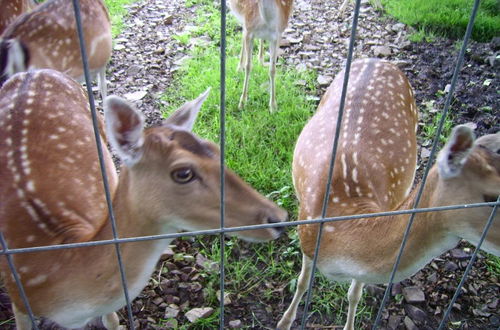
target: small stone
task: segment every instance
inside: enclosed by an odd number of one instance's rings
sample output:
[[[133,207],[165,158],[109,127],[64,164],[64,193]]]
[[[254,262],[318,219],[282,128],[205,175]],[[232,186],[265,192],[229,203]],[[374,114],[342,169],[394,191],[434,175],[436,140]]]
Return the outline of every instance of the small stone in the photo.
[[[389,318],[388,323],[387,325],[388,329],[394,330],[397,329],[400,324],[401,324],[402,318],[401,316],[393,315],[392,314]]]
[[[413,286],[411,287],[407,287],[403,288],[402,292],[406,302],[411,303],[418,303],[425,302],[425,295],[423,291],[419,287]]]
[[[386,57],[392,54],[391,48],[387,46],[374,46],[373,49],[374,56],[379,57]]]
[[[426,313],[421,309],[413,305],[404,305],[405,310],[408,315],[414,322],[423,324],[424,323],[428,320],[428,317]]]
[[[179,307],[175,305],[171,304],[171,305],[165,308],[164,318],[167,319],[172,318],[176,318],[179,313]]]
[[[332,78],[327,76],[321,75],[319,75],[317,79],[318,84],[321,86],[328,86],[332,80]]]
[[[231,304],[232,302],[230,298],[230,293],[228,292],[224,292],[224,304],[225,306]],[[216,294],[218,301],[220,301],[221,292],[219,289]]]
[[[196,322],[198,319],[207,317],[211,315],[214,311],[214,309],[209,307],[204,307],[206,308],[196,308],[192,309],[185,313],[185,317],[192,323]]]
[[[418,328],[412,320],[407,316],[404,319],[404,323],[407,330],[418,330]]]
[[[165,17],[163,22],[164,22],[165,25],[171,25],[173,23],[174,17],[171,15],[169,15]]]
[[[471,256],[465,252],[461,249],[457,248],[450,250],[450,253],[453,258],[462,259],[467,259]]]
[[[139,92],[128,93],[124,95],[125,98],[130,101],[136,101],[140,100],[146,96],[147,94],[147,92],[145,91],[137,91]]]
[[[242,327],[242,323],[241,320],[233,320],[229,322],[229,327],[233,329],[237,329]]]
[[[490,43],[491,49],[495,51],[496,51],[500,50],[500,37],[493,37]]]

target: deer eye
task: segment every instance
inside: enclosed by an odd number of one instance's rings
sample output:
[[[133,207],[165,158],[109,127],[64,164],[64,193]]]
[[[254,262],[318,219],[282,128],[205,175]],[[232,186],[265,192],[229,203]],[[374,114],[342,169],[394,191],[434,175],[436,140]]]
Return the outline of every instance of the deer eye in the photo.
[[[171,176],[174,181],[180,184],[185,184],[190,182],[195,179],[196,176],[194,172],[191,168],[187,167],[186,168],[182,168],[172,171]]]

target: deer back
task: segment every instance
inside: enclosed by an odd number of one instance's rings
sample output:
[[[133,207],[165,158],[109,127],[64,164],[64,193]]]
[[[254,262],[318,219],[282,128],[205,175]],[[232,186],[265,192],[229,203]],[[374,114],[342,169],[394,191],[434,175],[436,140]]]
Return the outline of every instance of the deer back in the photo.
[[[357,60],[352,64],[333,177],[333,184],[329,200],[328,215],[350,214],[349,209],[366,209],[370,211],[390,210],[398,206],[408,194],[413,182],[416,163],[416,137],[417,111],[411,86],[403,73],[395,66],[386,62],[374,59]],[[337,120],[344,73],[343,70],[334,80],[323,97],[317,111],[301,132],[295,148],[293,163],[293,174],[296,188],[301,204],[301,217],[316,217],[320,216]]]
[[[3,142],[0,148],[0,197],[2,201],[0,215],[1,229],[6,234],[10,248],[85,241],[89,240],[102,225],[107,216],[103,186],[97,155],[92,123],[86,94],[78,83],[61,73],[50,70],[39,70],[18,74],[8,81],[0,91],[0,138]],[[115,168],[109,153],[103,143],[104,155],[112,189],[116,186],[117,181]],[[8,219],[19,219],[16,221],[5,221]]]
[[[0,8],[3,8],[0,12],[0,36],[8,25],[13,21],[19,16],[24,13],[34,8],[37,4],[32,1],[28,0],[0,0]]]
[[[72,0],[49,0],[28,13],[23,14],[14,21],[1,36],[1,42],[7,42],[12,39],[19,42],[27,49],[28,68],[49,68],[63,72],[78,80],[83,80],[83,69]],[[81,0],[80,4],[85,43],[91,71],[97,71],[105,66],[111,55],[111,27],[108,12],[101,0]],[[19,56],[4,52],[0,54],[0,58],[10,56]]]

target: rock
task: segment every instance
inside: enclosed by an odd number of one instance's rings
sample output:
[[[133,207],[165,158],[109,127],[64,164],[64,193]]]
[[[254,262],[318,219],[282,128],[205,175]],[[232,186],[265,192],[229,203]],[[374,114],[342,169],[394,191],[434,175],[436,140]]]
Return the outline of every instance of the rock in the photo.
[[[165,25],[171,25],[173,23],[174,17],[173,15],[169,15],[165,17],[163,21]]]
[[[444,269],[447,271],[452,272],[458,269],[459,268],[457,264],[451,261],[447,261],[444,266]]]
[[[407,287],[403,288],[402,293],[404,297],[406,302],[411,303],[418,303],[425,302],[425,295],[423,291],[419,287],[413,286],[411,287]]]
[[[136,101],[140,100],[146,96],[147,94],[147,92],[145,91],[136,91],[138,92],[128,93],[123,96],[128,100],[131,101]]]
[[[392,314],[389,318],[388,323],[387,325],[388,329],[393,330],[397,329],[400,324],[401,324],[402,318],[401,316],[393,315]]]
[[[318,84],[321,86],[328,86],[332,80],[332,78],[327,76],[321,75],[319,75],[317,79]]]
[[[224,292],[224,304],[225,306],[231,304],[230,293],[228,292]],[[216,294],[218,301],[220,301],[221,291],[219,290],[217,290]]]
[[[185,317],[192,323],[196,322],[197,320],[201,318],[205,318],[211,315],[214,311],[214,309],[210,307],[207,307],[203,308],[196,308],[192,309],[185,313]]]
[[[375,57],[386,57],[391,55],[392,53],[391,48],[387,46],[374,46],[372,49]]]
[[[493,37],[490,43],[490,45],[491,49],[495,51],[499,51],[500,49],[500,37]]]
[[[419,329],[411,319],[407,316],[404,319],[404,323],[407,330],[417,330]]]
[[[166,319],[172,318],[176,318],[179,313],[179,307],[176,305],[172,304],[165,308],[164,317]]]
[[[414,322],[422,324],[427,322],[428,321],[428,317],[426,313],[421,309],[413,305],[408,304],[404,306],[405,310],[408,315]]]
[[[229,327],[233,329],[237,329],[242,327],[242,323],[241,320],[237,319],[239,320],[233,320],[229,322]]]
[[[461,249],[457,248],[455,248],[450,251],[451,256],[454,258],[461,259],[467,259],[471,256],[465,252]]]

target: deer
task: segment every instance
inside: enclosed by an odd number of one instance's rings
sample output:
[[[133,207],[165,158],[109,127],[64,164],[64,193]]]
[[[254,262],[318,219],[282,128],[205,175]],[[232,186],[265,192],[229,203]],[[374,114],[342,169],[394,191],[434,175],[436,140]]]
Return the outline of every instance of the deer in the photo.
[[[14,19],[22,14],[31,10],[37,5],[33,0],[0,0],[0,7],[2,10],[0,13],[0,36],[6,28]]]
[[[63,72],[81,82],[85,80],[73,5],[71,0],[48,0],[31,11],[23,14],[11,23],[0,37],[0,86],[11,76],[15,73],[25,71],[31,68],[48,68]],[[102,99],[106,98],[107,90],[105,72],[107,63],[110,59],[112,47],[111,34],[111,25],[108,12],[102,0],[80,0],[81,16],[89,67],[92,77],[97,76],[99,89]]]
[[[420,186],[412,190],[416,170],[417,146],[416,134],[418,121],[417,109],[412,88],[404,73],[391,63],[375,59],[360,59],[352,63],[345,103],[345,115],[342,119],[326,215],[330,217],[412,209]],[[344,330],[353,330],[356,310],[365,283],[376,284],[388,282],[410,215],[394,215],[325,223],[317,257],[317,269],[329,279],[336,281],[352,281],[348,293],[348,313]],[[438,154],[437,161],[430,170],[418,207],[422,208],[496,201],[500,191],[500,132],[475,139],[472,129],[465,124],[454,127],[448,141]],[[322,98],[316,112],[302,130],[295,146],[292,167],[294,185],[299,202],[299,219],[321,218],[335,131],[345,69],[333,81]],[[455,247],[462,238],[476,245],[492,209],[488,207],[473,208],[416,214],[400,264],[395,275],[395,282],[410,277],[434,258]],[[311,275],[319,224],[307,224],[298,226],[302,258],[302,267],[293,299],[278,324],[277,329],[289,329],[294,321],[301,298],[307,289]],[[498,212],[481,249],[500,256],[500,221]]]
[[[112,228],[102,187],[103,181],[99,167],[87,95],[80,84],[65,74],[51,69],[40,69],[16,74],[0,89],[0,137],[3,142],[0,147],[0,228],[10,249],[105,240],[112,239]],[[144,116],[131,104],[117,96],[108,96],[104,103],[104,129],[101,117],[99,123],[104,163],[108,176],[118,238],[125,238],[220,228],[220,151],[215,143],[202,139],[191,132],[198,113],[208,94],[208,90],[195,99],[186,103],[174,112],[159,126],[144,128]],[[126,304],[113,244],[12,255],[13,260],[34,315],[45,318],[67,328],[81,327],[99,317],[107,329],[118,329],[118,319],[115,311]],[[286,220],[288,213],[259,193],[228,168],[224,168],[225,184],[225,227],[278,223]],[[130,299],[135,298],[146,284],[157,262],[172,238],[120,244]],[[30,319],[6,263],[6,256],[0,258],[0,273],[13,304],[17,329],[31,329]],[[275,226],[232,233],[248,242],[264,242],[278,238],[283,229]],[[105,147],[108,141],[123,163],[118,177],[111,152]]]
[[[243,27],[242,42],[238,71],[244,70],[245,75],[243,89],[239,102],[239,109],[243,109],[248,97],[248,91],[249,79],[252,66],[253,38],[260,38],[259,55],[260,64],[264,64],[263,40],[267,40],[269,44],[270,61],[269,65],[270,95],[269,107],[271,112],[276,111],[277,107],[275,84],[276,65],[279,47],[282,35],[288,24],[291,14],[294,0],[230,0],[229,4],[231,11]]]

